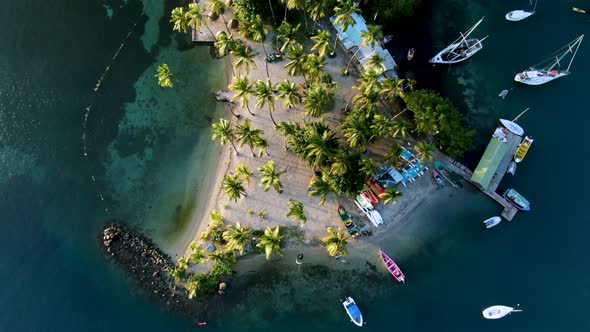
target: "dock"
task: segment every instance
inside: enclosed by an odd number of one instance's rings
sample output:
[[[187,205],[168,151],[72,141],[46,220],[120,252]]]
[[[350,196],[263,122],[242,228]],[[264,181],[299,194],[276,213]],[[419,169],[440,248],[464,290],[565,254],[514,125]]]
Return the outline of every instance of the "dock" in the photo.
[[[450,169],[462,177],[467,182],[471,183],[503,207],[502,217],[509,221],[511,221],[519,210],[509,202],[501,195],[495,192],[504,176],[523,137],[510,133],[507,137],[507,143],[508,148],[491,180],[489,187],[486,190],[471,182],[473,172],[468,168],[457,161],[449,157],[440,158],[446,165]]]

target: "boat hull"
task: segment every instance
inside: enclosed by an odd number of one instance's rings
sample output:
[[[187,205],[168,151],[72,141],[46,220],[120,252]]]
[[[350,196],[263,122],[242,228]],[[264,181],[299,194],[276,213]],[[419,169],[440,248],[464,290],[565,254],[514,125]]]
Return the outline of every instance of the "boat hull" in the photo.
[[[380,256],[384,264],[387,269],[398,282],[406,283],[405,282],[405,276],[401,270],[395,262],[386,254],[383,251],[379,250]]]
[[[555,70],[548,72],[546,72],[534,69],[532,70],[524,71],[517,74],[514,78],[515,81],[521,83],[534,86],[541,85],[562,77],[566,76],[570,74],[570,72],[564,71]]]
[[[497,225],[501,222],[501,218],[497,216],[495,216],[488,219],[483,222],[486,227],[488,229],[493,227]]]
[[[507,315],[514,310],[514,308],[506,306],[499,305],[495,305],[487,308],[484,310],[482,312],[483,317],[487,319],[499,319]]]
[[[500,121],[505,128],[511,132],[519,136],[521,136],[524,134],[524,130],[521,126],[514,122],[509,120],[504,119],[500,119]]]
[[[467,60],[481,50],[483,47],[482,41],[479,39],[469,39],[458,43],[454,43],[448,46],[428,61],[431,63],[436,64],[452,64],[461,62]],[[455,58],[450,56],[450,52],[454,49],[459,52],[458,54],[459,56]],[[463,44],[467,47],[462,47],[461,44]]]
[[[520,144],[514,156],[514,163],[518,163],[522,162],[528,152],[529,149],[534,141],[532,137],[526,136]]]
[[[363,325],[363,318],[359,308],[358,307],[355,302],[351,297],[347,297],[345,301],[344,300],[343,305],[349,317],[354,324],[360,327],[364,326]]]
[[[530,12],[522,10],[515,10],[510,12],[505,15],[506,20],[511,21],[520,21],[534,14],[534,12]]]

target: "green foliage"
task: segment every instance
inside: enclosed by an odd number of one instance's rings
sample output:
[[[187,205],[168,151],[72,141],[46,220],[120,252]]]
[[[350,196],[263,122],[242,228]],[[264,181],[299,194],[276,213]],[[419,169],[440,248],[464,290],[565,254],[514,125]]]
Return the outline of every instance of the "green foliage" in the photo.
[[[385,205],[389,203],[393,205],[397,203],[397,199],[402,196],[402,192],[395,190],[396,189],[386,187],[384,192],[378,195],[383,200],[383,204]]]
[[[253,21],[256,15],[261,15],[266,16],[266,9],[268,6],[268,2],[263,0],[234,0],[232,6],[235,16],[241,23]]]
[[[227,196],[229,200],[235,203],[240,198],[247,195],[241,179],[238,174],[231,173],[224,176],[221,187],[223,194]]]
[[[327,230],[328,235],[322,239],[322,246],[326,248],[330,256],[347,255],[347,250],[346,248],[349,235],[338,228],[335,230],[330,227]]]
[[[334,95],[334,91],[325,84],[317,82],[312,82],[309,88],[306,89],[305,94],[303,100],[304,109],[306,110],[306,114],[313,117],[318,117],[325,113],[329,112],[333,109],[335,104]]]
[[[260,186],[264,188],[264,191],[268,191],[272,186],[277,193],[281,193],[283,189],[283,185],[280,181],[280,176],[286,172],[286,170],[281,171],[277,171],[275,164],[272,160],[267,162],[267,164],[258,168],[258,170],[261,174]]]
[[[263,210],[258,212],[258,216],[260,219],[264,219],[266,215],[265,211]]]
[[[250,215],[253,213],[253,210],[251,209],[247,209],[246,212],[249,216]]]
[[[226,249],[231,252],[238,251],[242,255],[246,247],[246,244],[252,239],[251,231],[251,227],[244,227],[238,222],[234,225],[229,225],[226,231],[223,232],[223,238],[226,242]]]
[[[321,180],[329,185],[331,191],[341,196],[350,195],[356,195],[364,186],[368,178],[364,172],[365,163],[361,157],[361,155],[357,150],[352,152],[348,152],[348,156],[346,157],[347,171],[343,174],[339,172],[335,173],[327,172],[323,173]]]
[[[210,241],[217,244],[224,244],[224,241],[222,235],[225,230],[224,218],[222,213],[216,210],[213,210],[210,218],[210,222],[206,230],[201,234],[200,239],[204,241]]]
[[[277,225],[273,230],[269,227],[265,229],[264,234],[260,237],[260,241],[257,245],[258,248],[264,249],[267,261],[272,254],[277,254],[282,255],[283,253],[281,246],[282,244],[282,240],[284,236],[280,234],[280,227]]]
[[[414,118],[417,132],[425,135],[435,137],[439,139],[441,149],[450,156],[455,158],[462,157],[464,153],[472,147],[472,138],[475,132],[466,130],[463,124],[462,116],[450,100],[442,97],[435,92],[428,90],[418,90],[413,92],[405,94],[404,99],[408,107],[414,114]]]
[[[188,292],[189,299],[191,299],[199,296],[208,295],[214,294],[217,290],[219,282],[219,278],[212,273],[206,273],[202,274],[197,274],[191,275],[185,286]]]
[[[173,83],[174,79],[174,75],[171,72],[169,67],[167,64],[163,64],[158,66],[157,70],[157,74],[154,76],[158,78],[158,84],[162,87],[166,88],[171,88],[175,85]]]
[[[234,254],[230,252],[220,253],[216,253],[212,254],[214,263],[212,269],[210,273],[216,277],[220,277],[232,274],[232,270],[234,265],[235,265],[236,259]]]
[[[303,203],[290,200],[288,202],[289,207],[289,211],[287,212],[286,217],[290,217],[295,221],[300,221],[302,227],[303,226],[304,226],[307,220],[307,217],[305,216]]]

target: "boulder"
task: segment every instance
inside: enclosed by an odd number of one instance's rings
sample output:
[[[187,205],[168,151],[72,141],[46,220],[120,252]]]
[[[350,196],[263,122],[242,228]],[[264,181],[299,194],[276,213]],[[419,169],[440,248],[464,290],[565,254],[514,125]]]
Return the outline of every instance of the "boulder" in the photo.
[[[222,291],[226,290],[227,286],[228,285],[224,282],[221,282],[219,285],[219,290]]]

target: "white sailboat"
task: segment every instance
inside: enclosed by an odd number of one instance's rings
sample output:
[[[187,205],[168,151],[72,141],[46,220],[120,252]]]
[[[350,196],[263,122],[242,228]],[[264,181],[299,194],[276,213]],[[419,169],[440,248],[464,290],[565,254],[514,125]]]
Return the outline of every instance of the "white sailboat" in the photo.
[[[429,61],[430,63],[449,64],[454,64],[466,60],[475,54],[483,48],[482,42],[489,36],[484,37],[483,39],[473,38],[468,39],[468,37],[483,20],[483,16],[475,25],[468,30],[465,34],[461,33],[461,37],[456,40],[451,44],[441,51],[431,59]]]
[[[540,85],[570,74],[570,68],[583,39],[584,35],[582,35],[577,38],[557,51],[548,59],[516,75],[514,79],[515,81],[529,85]],[[563,58],[570,53],[573,54],[571,59],[566,69],[564,70],[559,69]]]
[[[498,319],[503,317],[511,313],[512,312],[522,312],[523,310],[514,309],[514,308],[508,306],[500,305],[496,305],[489,307],[482,311],[482,314],[484,318],[489,319]]]
[[[535,0],[535,3],[533,7],[532,11],[518,10],[514,10],[506,14],[505,17],[508,21],[520,21],[534,14],[535,12],[536,6],[537,4],[537,0]],[[532,1],[531,4],[532,6]]]
[[[521,136],[524,134],[524,129],[519,125],[516,122],[520,116],[527,112],[530,108],[527,108],[511,121],[506,119],[500,119],[500,121],[505,127],[507,129],[511,132],[516,135]]]

